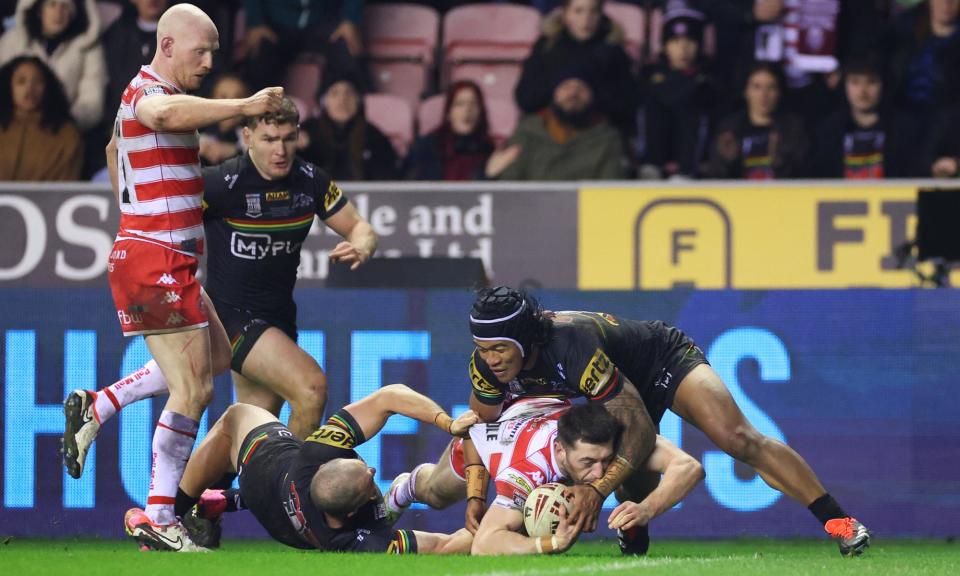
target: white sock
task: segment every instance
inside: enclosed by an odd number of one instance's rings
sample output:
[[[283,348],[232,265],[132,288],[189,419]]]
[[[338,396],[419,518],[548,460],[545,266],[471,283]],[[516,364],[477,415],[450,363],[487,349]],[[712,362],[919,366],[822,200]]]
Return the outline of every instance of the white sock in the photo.
[[[416,501],[416,480],[420,470],[428,464],[420,464],[412,470],[406,482],[399,485],[392,495],[391,502],[397,509],[406,508]]]
[[[198,421],[171,411],[164,410],[161,415],[153,439],[152,468],[150,486],[145,513],[155,524],[170,524],[176,521],[174,507],[177,490],[195,441],[199,425]]]
[[[111,385],[97,392],[94,404],[94,415],[98,422],[102,425],[124,407],[137,401],[162,394],[169,393],[167,383],[158,365],[154,360],[150,360],[141,368]]]

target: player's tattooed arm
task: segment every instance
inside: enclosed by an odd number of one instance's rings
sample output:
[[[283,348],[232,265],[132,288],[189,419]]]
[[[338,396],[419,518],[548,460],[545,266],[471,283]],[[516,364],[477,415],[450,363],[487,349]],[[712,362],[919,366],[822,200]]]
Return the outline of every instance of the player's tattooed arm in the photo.
[[[601,505],[606,498],[637,469],[642,466],[653,450],[656,440],[656,431],[643,402],[633,385],[625,381],[620,392],[604,405],[624,426],[618,453],[613,463],[609,465],[603,477],[588,484],[571,487],[574,497],[574,508],[571,514],[572,521],[579,522],[582,516],[586,516],[584,531],[590,532],[596,529]]]
[[[380,389],[363,399],[349,405],[344,408],[358,424],[365,438],[371,438],[379,432],[392,414],[400,414],[428,424],[433,424],[450,434],[459,435],[466,434],[470,426],[477,422],[477,416],[471,411],[467,411],[456,419],[451,418],[436,402],[403,384],[391,384]]]
[[[486,514],[474,538],[471,555],[514,555],[564,552],[574,544],[580,533],[581,526],[570,522],[565,510],[561,511],[560,522],[554,536],[530,537],[523,534],[523,515],[520,510],[494,505]]]

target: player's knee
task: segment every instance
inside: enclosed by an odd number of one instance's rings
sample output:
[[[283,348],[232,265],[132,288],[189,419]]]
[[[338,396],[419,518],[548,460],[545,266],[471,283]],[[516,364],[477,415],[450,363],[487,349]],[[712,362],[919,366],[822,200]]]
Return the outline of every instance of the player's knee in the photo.
[[[725,444],[722,448],[737,460],[748,464],[753,465],[761,451],[764,438],[754,427],[748,424],[743,424],[735,427],[727,436]]]
[[[314,412],[318,413],[322,412],[327,400],[327,384],[325,375],[321,372],[317,372],[305,378],[300,382],[295,392],[289,400],[292,409],[296,410],[301,413],[310,412]]]

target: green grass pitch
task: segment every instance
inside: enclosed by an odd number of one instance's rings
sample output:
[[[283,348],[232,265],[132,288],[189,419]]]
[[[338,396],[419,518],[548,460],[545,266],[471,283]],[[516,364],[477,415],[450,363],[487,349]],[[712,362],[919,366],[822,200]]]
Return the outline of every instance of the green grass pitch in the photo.
[[[841,558],[834,543],[824,540],[654,541],[650,557],[622,559],[613,541],[582,542],[565,555],[546,557],[501,557],[497,558],[359,555],[297,551],[271,542],[234,540],[225,542],[223,549],[207,554],[169,554],[138,551],[132,541],[92,540],[36,540],[15,538],[0,544],[0,573],[6,576],[37,574],[82,575],[163,574],[168,576],[247,575],[264,576],[273,574],[359,576],[369,574],[379,576],[409,575],[420,576],[441,575],[460,576],[501,575],[542,576],[642,574],[680,576],[709,574],[738,576],[875,574],[880,575],[960,575],[960,545],[951,542],[906,540],[876,541],[862,558]]]

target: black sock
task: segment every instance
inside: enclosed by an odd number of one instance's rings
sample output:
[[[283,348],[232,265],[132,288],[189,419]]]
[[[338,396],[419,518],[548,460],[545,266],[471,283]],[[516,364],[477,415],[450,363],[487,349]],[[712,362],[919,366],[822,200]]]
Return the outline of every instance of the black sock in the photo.
[[[824,495],[818,498],[807,507],[819,521],[823,524],[832,519],[843,518],[848,516],[846,513],[829,493],[825,493]]]
[[[178,487],[177,493],[175,499],[175,507],[174,509],[176,517],[180,518],[184,517],[194,505],[198,502],[200,498],[191,496],[187,494],[181,489]]]
[[[237,512],[235,511],[246,509],[239,490],[231,488],[222,492],[227,501],[225,512]]]

